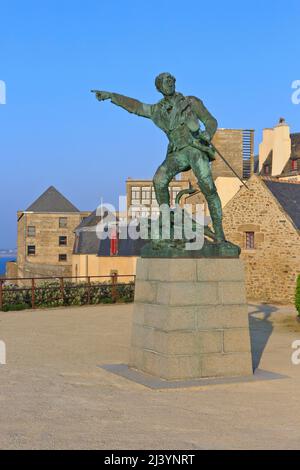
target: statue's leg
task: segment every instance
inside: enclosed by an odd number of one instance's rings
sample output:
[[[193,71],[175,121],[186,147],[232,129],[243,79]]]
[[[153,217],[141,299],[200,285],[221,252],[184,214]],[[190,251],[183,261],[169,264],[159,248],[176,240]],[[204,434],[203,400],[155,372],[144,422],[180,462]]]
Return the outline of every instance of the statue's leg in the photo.
[[[221,201],[219,196],[213,179],[208,156],[204,153],[197,150],[191,149],[190,160],[191,167],[198,181],[199,186],[207,201],[217,242],[225,241],[225,239],[222,222],[222,208]]]
[[[170,206],[169,184],[174,177],[179,173],[186,170],[190,169],[190,166],[187,157],[186,153],[182,152],[178,152],[167,156],[165,160],[160,166],[156,172],[154,176],[153,181],[155,192],[156,198],[159,206],[166,204]]]

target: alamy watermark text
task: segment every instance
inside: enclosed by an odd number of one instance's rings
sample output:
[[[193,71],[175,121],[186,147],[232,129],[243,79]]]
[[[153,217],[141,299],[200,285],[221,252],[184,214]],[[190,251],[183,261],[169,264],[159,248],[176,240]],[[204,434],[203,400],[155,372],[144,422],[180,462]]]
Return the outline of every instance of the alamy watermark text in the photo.
[[[0,366],[2,365],[6,365],[6,346],[5,342],[0,340]]]
[[[292,83],[291,87],[295,90],[292,94],[291,99],[293,104],[298,105],[300,104],[300,80],[294,80]]]
[[[0,105],[5,105],[6,103],[6,85],[4,81],[0,80]]]

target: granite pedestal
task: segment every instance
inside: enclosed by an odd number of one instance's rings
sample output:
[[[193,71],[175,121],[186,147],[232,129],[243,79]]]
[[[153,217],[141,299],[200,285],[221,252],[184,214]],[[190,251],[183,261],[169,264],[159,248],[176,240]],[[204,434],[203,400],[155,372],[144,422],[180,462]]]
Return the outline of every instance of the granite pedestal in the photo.
[[[166,380],[186,380],[198,378],[248,376],[253,374],[247,307],[245,293],[244,266],[240,259],[177,259],[140,258],[137,263],[137,270],[131,346],[129,367]]]

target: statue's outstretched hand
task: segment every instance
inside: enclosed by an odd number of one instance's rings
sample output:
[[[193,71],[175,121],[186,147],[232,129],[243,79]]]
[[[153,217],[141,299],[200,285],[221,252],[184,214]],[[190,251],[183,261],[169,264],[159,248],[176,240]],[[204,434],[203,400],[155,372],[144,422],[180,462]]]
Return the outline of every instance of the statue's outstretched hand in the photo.
[[[93,94],[94,92],[96,97],[99,101],[103,101],[111,98],[111,93],[109,92],[104,91],[92,90]]]

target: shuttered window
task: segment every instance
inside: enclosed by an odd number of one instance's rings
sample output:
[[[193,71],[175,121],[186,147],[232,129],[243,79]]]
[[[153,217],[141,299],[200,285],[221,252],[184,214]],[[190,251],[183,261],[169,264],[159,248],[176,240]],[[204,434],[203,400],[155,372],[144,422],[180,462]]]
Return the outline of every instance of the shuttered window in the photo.
[[[246,249],[254,249],[255,247],[255,236],[254,232],[246,232]]]

